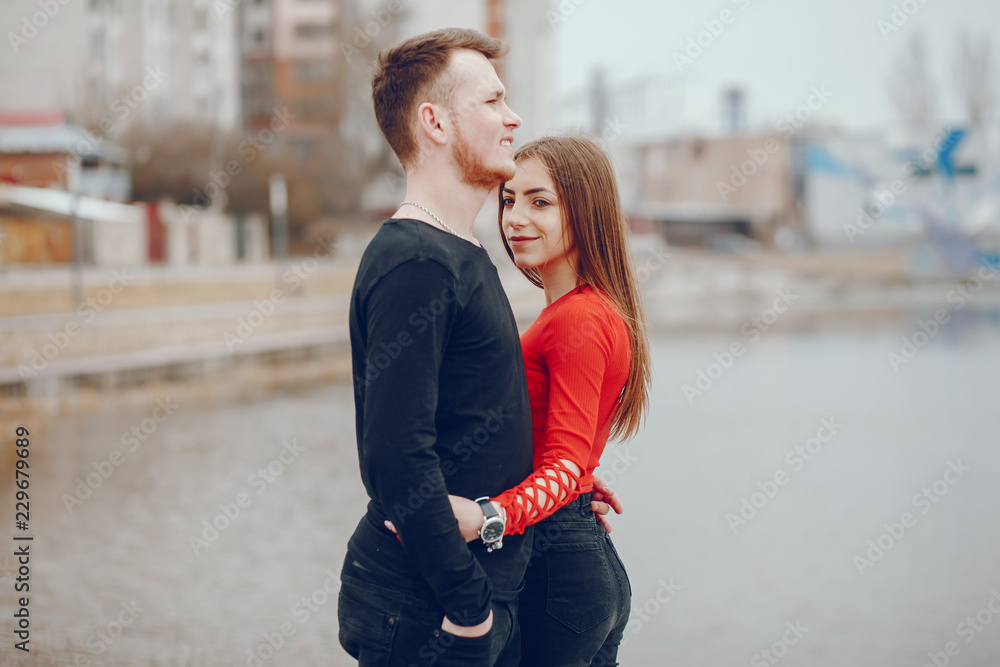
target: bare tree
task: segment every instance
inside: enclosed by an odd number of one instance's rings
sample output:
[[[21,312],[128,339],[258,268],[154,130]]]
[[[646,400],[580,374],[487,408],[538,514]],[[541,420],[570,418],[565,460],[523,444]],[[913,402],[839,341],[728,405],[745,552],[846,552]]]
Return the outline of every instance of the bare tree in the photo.
[[[250,122],[232,135],[205,124],[177,124],[169,127],[139,120],[116,138],[132,155],[133,197],[138,200],[154,201],[167,196],[182,204],[205,206],[217,202],[231,212],[258,212],[268,216],[268,177],[274,173],[283,173],[289,188],[289,224],[293,251],[312,223],[323,219],[348,220],[360,218],[363,194],[368,184],[383,174],[398,169],[398,163],[379,132],[373,114],[370,89],[371,67],[379,50],[396,41],[397,29],[407,10],[362,11],[360,2],[344,0],[330,29],[335,47],[324,68],[311,58],[295,83],[295,94],[279,93],[270,82],[273,107],[287,109],[293,120],[287,131],[275,132],[265,149],[258,150],[255,141],[262,126]]]
[[[954,67],[955,83],[970,124],[979,125],[982,121],[995,115],[997,100],[996,77],[992,62],[991,43],[987,35],[983,35],[981,41],[976,42],[966,29],[959,35],[958,52]]]
[[[371,21],[376,12],[362,12],[364,3],[344,2],[333,26],[334,38],[338,48],[332,58],[331,102],[328,113],[322,122],[326,129],[322,134],[320,164],[314,174],[323,185],[325,212],[340,216],[355,217],[361,212],[361,199],[366,186],[375,178],[398,164],[376,125],[371,98],[371,77],[373,65],[379,50],[396,42],[398,22],[410,10],[394,13],[381,10],[382,22]]]
[[[916,32],[895,60],[891,71],[886,81],[887,92],[894,107],[901,118],[908,124],[919,129],[935,119],[937,110],[937,92],[929,71],[926,44],[922,34]]]

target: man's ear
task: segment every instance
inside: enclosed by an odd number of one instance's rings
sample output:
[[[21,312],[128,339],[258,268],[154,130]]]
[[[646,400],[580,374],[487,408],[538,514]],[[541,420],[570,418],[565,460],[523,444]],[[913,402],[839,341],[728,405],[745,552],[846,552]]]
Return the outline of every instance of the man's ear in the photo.
[[[424,102],[418,106],[417,112],[418,116],[417,130],[433,142],[440,145],[444,145],[448,143],[447,129],[449,121],[447,111],[443,105],[437,105],[430,102]]]

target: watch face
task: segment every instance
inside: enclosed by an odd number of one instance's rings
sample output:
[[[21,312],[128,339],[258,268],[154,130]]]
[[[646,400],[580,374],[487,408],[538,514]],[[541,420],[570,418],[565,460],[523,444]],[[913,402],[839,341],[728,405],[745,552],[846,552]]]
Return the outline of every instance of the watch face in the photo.
[[[482,528],[480,535],[484,542],[493,542],[498,540],[502,537],[504,530],[504,523],[498,518],[487,520]]]

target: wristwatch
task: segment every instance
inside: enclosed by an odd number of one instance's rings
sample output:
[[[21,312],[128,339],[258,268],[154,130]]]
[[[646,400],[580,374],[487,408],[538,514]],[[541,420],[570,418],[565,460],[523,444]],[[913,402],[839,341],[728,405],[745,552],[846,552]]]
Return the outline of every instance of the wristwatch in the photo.
[[[488,552],[502,548],[502,539],[505,529],[505,518],[498,513],[491,502],[488,495],[474,500],[481,506],[484,516],[483,524],[479,531],[479,535],[483,542],[487,547]]]

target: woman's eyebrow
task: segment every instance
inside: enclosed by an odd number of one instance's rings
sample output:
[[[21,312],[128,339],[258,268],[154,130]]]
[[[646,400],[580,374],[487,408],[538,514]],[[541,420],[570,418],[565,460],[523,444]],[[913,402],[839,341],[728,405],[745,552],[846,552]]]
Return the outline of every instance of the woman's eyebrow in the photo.
[[[541,192],[545,192],[550,194],[554,196],[556,194],[549,189],[544,187],[537,187],[539,188],[534,188],[524,191],[523,195],[529,195]],[[505,186],[502,191],[512,194],[516,194],[514,190],[510,188]]]

